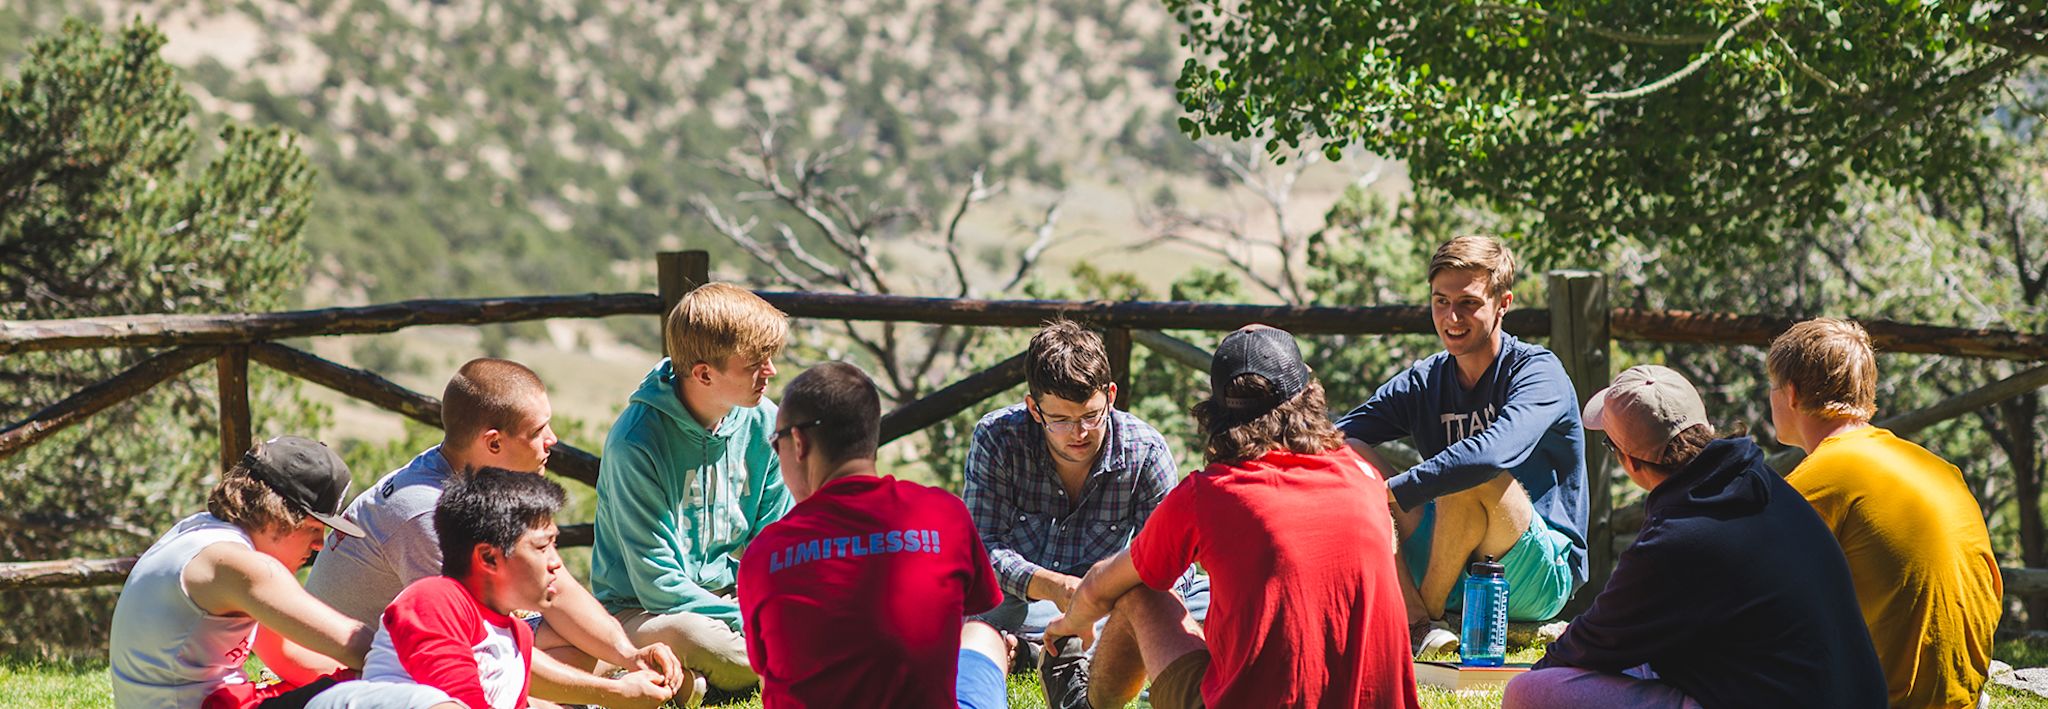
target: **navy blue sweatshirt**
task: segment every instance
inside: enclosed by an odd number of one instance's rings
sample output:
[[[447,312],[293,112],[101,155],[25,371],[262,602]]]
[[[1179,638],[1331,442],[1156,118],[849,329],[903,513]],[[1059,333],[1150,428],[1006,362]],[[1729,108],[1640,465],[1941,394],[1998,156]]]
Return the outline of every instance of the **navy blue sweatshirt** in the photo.
[[[1645,522],[1635,543],[1623,552],[1605,588],[1535,666],[1568,666],[1615,673],[1646,663],[1667,683],[1707,707],[1886,707],[1887,683],[1861,615],[1847,563],[1833,535],[1803,497],[1765,464],[1764,455],[1749,437],[1718,440],[1647,496]]]
[[[1375,445],[1409,436],[1424,462],[1387,480],[1389,492],[1403,509],[1412,510],[1436,498],[1480,485],[1505,469],[1526,489],[1539,516],[1571,540],[1574,586],[1587,580],[1587,502],[1584,439],[1576,393],[1558,358],[1548,350],[1502,332],[1500,353],[1474,386],[1468,389],[1459,383],[1456,361],[1445,351],[1424,359],[1380,387],[1372,397],[1337,422],[1345,436]]]

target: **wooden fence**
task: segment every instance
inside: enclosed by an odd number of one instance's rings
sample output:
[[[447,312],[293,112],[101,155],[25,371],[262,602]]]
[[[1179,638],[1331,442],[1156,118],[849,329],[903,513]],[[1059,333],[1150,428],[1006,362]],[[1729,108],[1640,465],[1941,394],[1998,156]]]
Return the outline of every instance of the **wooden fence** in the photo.
[[[255,314],[122,316],[45,321],[0,321],[0,356],[23,352],[104,348],[169,348],[0,430],[1,460],[79,421],[206,362],[214,361],[219,384],[220,462],[232,466],[252,443],[247,374],[252,361],[433,426],[440,426],[440,402],[369,371],[348,367],[275,342],[286,338],[391,332],[422,325],[479,325],[561,318],[662,315],[688,290],[708,281],[709,257],[703,250],[657,254],[659,292],[503,298],[419,300],[369,306]],[[1136,344],[1205,375],[1210,353],[1160,330],[1228,331],[1257,321],[1302,334],[1432,334],[1426,306],[1341,307],[1204,304],[1200,303],[959,299],[807,292],[760,292],[762,297],[795,318],[1029,328],[1059,316],[1102,327],[1120,390],[1128,392],[1131,349]],[[1547,338],[1575,385],[1581,404],[1610,379],[1609,352],[1612,340],[1763,346],[1795,321],[1790,318],[1609,307],[1602,273],[1558,270],[1547,274],[1548,308],[1510,310],[1503,328],[1521,337]],[[2048,359],[2048,338],[2027,333],[1862,320],[1879,350],[2035,362]],[[884,442],[924,429],[1021,383],[1025,377],[1021,353],[885,414],[881,425]],[[1605,456],[1588,440],[1589,548],[1593,578],[1578,598],[1589,599],[1603,585],[1616,553],[1640,524],[1640,508],[1614,509]],[[105,586],[123,580],[134,558],[128,559],[0,562],[0,588]],[[1880,422],[1904,434],[2048,384],[2048,366],[2040,366],[1927,408]],[[547,468],[563,477],[594,485],[598,471],[598,456],[565,444],[555,446]],[[2048,569],[2004,569],[2008,595],[2048,593]],[[592,534],[588,524],[563,527],[563,545],[588,545]],[[1797,458],[1773,459],[1783,471]]]

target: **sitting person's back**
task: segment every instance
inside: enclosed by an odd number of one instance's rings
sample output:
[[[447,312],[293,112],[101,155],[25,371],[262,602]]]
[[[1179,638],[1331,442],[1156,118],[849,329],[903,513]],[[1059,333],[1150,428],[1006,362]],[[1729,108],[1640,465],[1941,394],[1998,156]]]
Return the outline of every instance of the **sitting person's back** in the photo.
[[[852,365],[831,362],[806,372],[788,386],[772,443],[778,450],[786,484],[798,502],[784,518],[768,526],[743,556],[738,587],[749,661],[762,680],[763,706],[851,706],[923,707],[982,706],[1003,701],[1001,660],[962,651],[963,616],[992,609],[1002,598],[994,573],[963,502],[946,491],[877,475],[873,466],[880,406],[871,381]]]
[[[1885,680],[1857,607],[1846,561],[1824,524],[1796,490],[1765,465],[1763,453],[1750,438],[1714,439],[1695,391],[1679,374],[1661,366],[1631,368],[1587,404],[1586,428],[1607,431],[1626,472],[1648,491],[1642,532],[1619,559],[1609,583],[1535,666],[1539,669],[1509,685],[1507,706],[1574,707],[1621,701],[1633,706],[1679,706],[1688,700],[1707,707],[1885,707]]]
[[[1390,687],[1407,681],[1408,655],[1402,601],[1391,561],[1393,534],[1384,485],[1352,450],[1341,446],[1310,455],[1281,449],[1238,463],[1215,463],[1191,475],[1159,508],[1132,546],[1131,555],[1141,578],[1155,589],[1171,583],[1194,560],[1211,575],[1212,612],[1206,631],[1214,666],[1203,681],[1202,694],[1216,706],[1257,705],[1298,691],[1304,698],[1325,698],[1339,706],[1399,705],[1402,692]]]
[[[1327,416],[1324,393],[1287,332],[1254,324],[1225,336],[1211,362],[1211,396],[1191,411],[1205,436],[1208,467],[1191,475],[1166,495],[1127,550],[1096,564],[1084,577],[1068,613],[1047,626],[1047,637],[1091,638],[1096,619],[1129,623],[1138,643],[1154,707],[1418,707],[1401,589],[1394,573],[1394,538],[1384,481],[1344,441]],[[1168,590],[1183,572],[1197,562],[1211,575],[1211,601],[1207,623],[1198,629]]]

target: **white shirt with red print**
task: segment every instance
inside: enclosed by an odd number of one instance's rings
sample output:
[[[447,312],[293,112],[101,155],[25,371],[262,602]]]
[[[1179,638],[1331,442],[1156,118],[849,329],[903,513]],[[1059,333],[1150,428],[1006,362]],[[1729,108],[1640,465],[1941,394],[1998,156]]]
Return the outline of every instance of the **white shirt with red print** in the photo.
[[[518,709],[527,706],[528,677],[533,641],[532,629],[524,622],[482,606],[457,580],[437,575],[417,581],[401,592],[384,612],[362,675],[363,680],[414,683],[435,687],[474,709]]]

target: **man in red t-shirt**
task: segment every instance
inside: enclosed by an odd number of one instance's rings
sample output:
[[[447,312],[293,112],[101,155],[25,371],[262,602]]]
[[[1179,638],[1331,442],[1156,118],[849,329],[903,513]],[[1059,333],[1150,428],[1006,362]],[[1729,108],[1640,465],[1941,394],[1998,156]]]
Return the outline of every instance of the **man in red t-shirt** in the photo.
[[[993,609],[1003,598],[988,557],[962,500],[945,491],[876,474],[875,459],[879,441],[880,398],[871,379],[855,366],[833,361],[808,370],[786,386],[770,443],[780,458],[783,479],[796,505],[749,544],[740,564],[738,593],[749,662],[761,680],[764,707],[1001,707],[1007,702],[1004,674],[1008,652],[1004,638],[984,622],[963,623],[963,616]]]
[[[1407,639],[1404,605],[1393,562],[1394,538],[1381,476],[1347,447],[1327,416],[1322,388],[1303,362],[1289,333],[1254,324],[1226,336],[1212,359],[1212,397],[1192,410],[1207,438],[1208,467],[1192,474],[1166,496],[1127,550],[1096,564],[1085,576],[1069,613],[1048,626],[1047,637],[1076,636],[1091,642],[1095,620],[1110,614],[1110,623],[1130,623],[1139,641],[1155,707],[1417,707],[1418,703]],[[1167,590],[1187,567],[1199,561],[1210,575],[1212,597],[1204,634]]]

